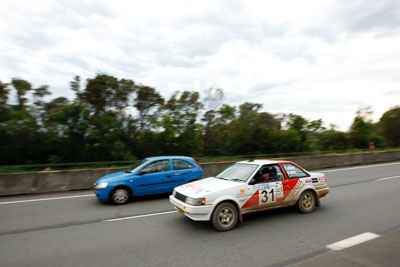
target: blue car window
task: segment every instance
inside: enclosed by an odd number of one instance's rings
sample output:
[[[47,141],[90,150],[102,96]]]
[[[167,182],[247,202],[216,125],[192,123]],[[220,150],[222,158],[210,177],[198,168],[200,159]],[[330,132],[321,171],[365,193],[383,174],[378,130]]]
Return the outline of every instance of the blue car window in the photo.
[[[183,160],[177,159],[173,159],[173,168],[176,170],[189,169],[194,168],[194,166],[187,162]]]
[[[166,160],[161,160],[150,163],[150,164],[143,168],[141,172],[144,173],[154,173],[168,171],[170,170],[170,164],[168,159]]]
[[[137,161],[133,164],[133,165],[126,169],[125,172],[132,172],[136,170],[134,169],[136,169],[142,165],[143,165],[149,161],[145,159]]]

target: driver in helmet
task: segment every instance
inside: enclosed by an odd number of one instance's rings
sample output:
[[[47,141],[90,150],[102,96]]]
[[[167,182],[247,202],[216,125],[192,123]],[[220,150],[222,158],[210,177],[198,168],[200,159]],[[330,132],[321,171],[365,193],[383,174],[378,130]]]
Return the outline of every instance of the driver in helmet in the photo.
[[[272,173],[271,172],[273,171],[267,168],[263,168],[261,171],[261,178],[260,182],[263,183],[265,183],[274,182],[275,180]]]

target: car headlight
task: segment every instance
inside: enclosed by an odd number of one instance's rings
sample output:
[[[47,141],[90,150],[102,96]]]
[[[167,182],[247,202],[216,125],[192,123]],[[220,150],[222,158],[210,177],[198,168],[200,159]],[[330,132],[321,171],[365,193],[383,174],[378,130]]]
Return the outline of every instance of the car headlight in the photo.
[[[102,182],[100,183],[96,185],[95,184],[95,189],[98,190],[100,190],[105,188],[109,185],[108,184],[107,182]]]
[[[196,206],[205,205],[205,203],[206,199],[204,198],[200,198],[196,199],[194,198],[186,197],[185,203],[190,204],[188,205]]]

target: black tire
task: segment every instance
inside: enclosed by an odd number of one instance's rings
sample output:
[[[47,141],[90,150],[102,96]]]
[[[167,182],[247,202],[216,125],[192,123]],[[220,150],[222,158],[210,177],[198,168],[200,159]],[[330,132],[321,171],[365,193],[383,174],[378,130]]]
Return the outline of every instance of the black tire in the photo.
[[[116,205],[123,205],[128,203],[131,197],[130,191],[127,188],[123,187],[118,187],[120,188],[115,188],[110,194],[110,202]]]
[[[306,214],[304,213],[309,213],[313,211],[315,209],[316,203],[315,193],[310,190],[306,190],[301,194],[299,199],[297,203],[296,204],[296,209],[300,212]]]
[[[222,202],[224,203],[219,204],[214,211],[211,220],[212,224],[216,230],[221,231],[227,231],[232,229],[236,226],[238,219],[238,212],[235,206],[231,203],[227,202]]]

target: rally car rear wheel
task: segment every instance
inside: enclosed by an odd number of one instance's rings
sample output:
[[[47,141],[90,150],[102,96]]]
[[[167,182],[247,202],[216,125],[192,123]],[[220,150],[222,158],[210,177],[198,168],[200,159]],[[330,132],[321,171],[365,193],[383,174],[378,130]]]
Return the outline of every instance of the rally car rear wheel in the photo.
[[[299,212],[304,213],[308,213],[312,212],[315,208],[316,204],[316,201],[315,196],[313,192],[309,190],[308,190],[304,192],[303,192],[300,197],[297,203],[296,207]]]
[[[236,224],[238,219],[238,213],[236,207],[231,203],[225,202],[217,206],[213,213],[211,221],[215,229],[219,231],[226,231],[230,230],[235,227]]]

